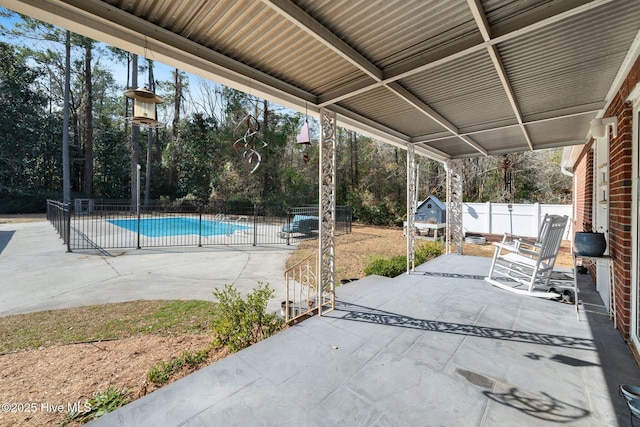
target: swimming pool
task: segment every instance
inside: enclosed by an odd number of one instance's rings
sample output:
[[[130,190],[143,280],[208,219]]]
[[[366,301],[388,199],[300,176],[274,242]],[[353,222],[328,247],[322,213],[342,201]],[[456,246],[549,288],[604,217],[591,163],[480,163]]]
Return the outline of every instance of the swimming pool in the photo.
[[[233,234],[237,231],[241,231],[249,229],[250,227],[233,223],[207,220],[201,220],[197,218],[175,217],[165,217],[161,218],[140,218],[140,234],[149,237],[162,237],[186,235],[216,236]],[[136,233],[138,232],[138,219],[134,218],[132,219],[118,219],[106,220],[110,223]]]

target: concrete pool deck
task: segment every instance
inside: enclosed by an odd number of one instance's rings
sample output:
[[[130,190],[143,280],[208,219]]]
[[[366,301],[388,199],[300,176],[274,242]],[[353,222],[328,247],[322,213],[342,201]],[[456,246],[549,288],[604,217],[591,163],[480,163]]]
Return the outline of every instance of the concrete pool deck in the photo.
[[[275,293],[269,305],[269,311],[278,311],[284,296],[284,273],[286,260],[295,249],[294,245],[250,246],[237,246],[179,247],[98,251],[94,250],[77,250],[69,254],[50,222],[36,222],[0,224],[0,316],[14,314],[87,305],[147,299],[189,299],[214,300],[212,290],[233,283],[241,293],[246,295],[261,282],[268,283]]]

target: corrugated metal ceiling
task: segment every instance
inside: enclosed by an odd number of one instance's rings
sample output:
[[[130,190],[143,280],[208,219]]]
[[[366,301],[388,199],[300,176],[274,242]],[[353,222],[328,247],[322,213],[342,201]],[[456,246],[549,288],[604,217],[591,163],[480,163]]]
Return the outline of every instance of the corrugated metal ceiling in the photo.
[[[316,112],[323,107],[338,111],[339,119],[353,128],[399,146],[415,143],[419,154],[428,154],[441,160],[573,144],[585,141],[590,122],[606,105],[621,68],[636,57],[640,38],[640,0],[321,0],[139,0],[0,0],[1,5],[137,53],[150,51],[163,62],[240,89],[255,88],[254,92],[292,108]]]

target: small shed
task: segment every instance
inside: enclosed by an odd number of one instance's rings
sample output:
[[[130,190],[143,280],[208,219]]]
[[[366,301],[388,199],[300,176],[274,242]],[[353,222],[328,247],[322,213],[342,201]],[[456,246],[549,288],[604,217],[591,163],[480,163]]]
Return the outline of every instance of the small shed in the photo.
[[[429,196],[426,200],[419,204],[416,210],[415,220],[421,222],[442,223],[446,223],[446,207],[436,196]]]

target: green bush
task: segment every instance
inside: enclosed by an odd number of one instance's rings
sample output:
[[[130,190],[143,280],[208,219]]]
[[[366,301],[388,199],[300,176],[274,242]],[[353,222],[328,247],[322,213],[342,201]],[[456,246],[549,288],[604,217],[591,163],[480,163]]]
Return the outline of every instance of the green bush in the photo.
[[[407,258],[403,255],[399,255],[389,259],[380,258],[375,260],[365,268],[365,275],[378,275],[393,278],[407,271]],[[440,255],[444,252],[443,244],[439,242],[427,242],[415,248],[414,257],[415,265],[420,265]]]
[[[444,244],[440,242],[432,241],[428,241],[420,245],[415,248],[415,265],[419,265],[424,263],[443,254],[444,252]]]
[[[278,318],[275,313],[267,313],[267,302],[273,295],[274,291],[270,289],[268,284],[259,283],[258,288],[248,295],[246,301],[242,298],[237,290],[231,285],[226,285],[222,291],[217,288],[213,293],[219,302],[213,319],[214,345],[226,345],[233,353],[272,335],[284,327],[284,321]]]
[[[385,259],[381,258],[375,260],[365,268],[365,275],[378,275],[392,278],[406,272],[406,256],[402,255],[398,255],[390,259]]]
[[[56,192],[46,192],[36,192],[28,194],[6,193],[0,193],[0,213],[5,214],[16,214],[39,213],[43,213],[47,211],[47,199],[61,200],[61,194]]]

